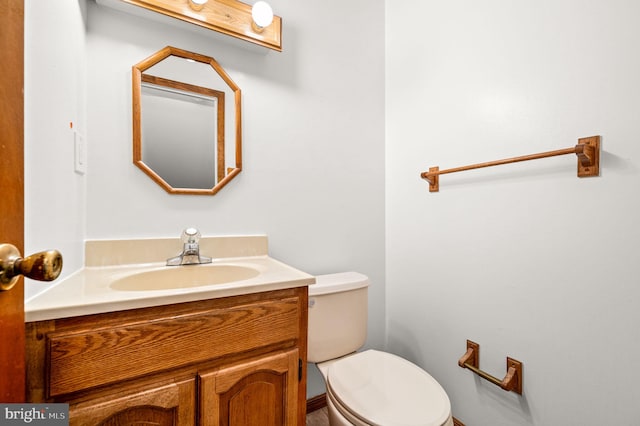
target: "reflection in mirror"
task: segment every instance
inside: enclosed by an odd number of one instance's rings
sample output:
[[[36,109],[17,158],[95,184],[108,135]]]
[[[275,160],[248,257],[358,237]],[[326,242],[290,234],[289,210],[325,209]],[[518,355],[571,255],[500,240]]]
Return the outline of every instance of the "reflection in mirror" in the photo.
[[[142,129],[142,158],[145,164],[163,178],[172,188],[212,188],[225,177],[224,156],[224,92],[185,84],[143,74],[142,79],[141,117]],[[169,110],[172,114],[169,120],[167,116]]]
[[[168,46],[133,67],[133,162],[168,192],[184,194],[215,194],[241,171],[240,90],[213,58],[185,51]]]

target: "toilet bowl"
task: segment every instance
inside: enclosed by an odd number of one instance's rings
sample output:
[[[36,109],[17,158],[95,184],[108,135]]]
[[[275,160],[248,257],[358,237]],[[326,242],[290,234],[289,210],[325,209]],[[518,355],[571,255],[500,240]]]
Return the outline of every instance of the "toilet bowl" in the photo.
[[[309,308],[308,361],[316,363],[325,380],[330,426],[366,426],[370,425],[385,426],[452,426],[451,406],[447,394],[437,381],[420,367],[396,355],[372,349],[359,352],[354,352],[363,346],[366,337],[368,277],[358,273],[349,272],[344,273],[316,276],[316,284],[309,286]]]

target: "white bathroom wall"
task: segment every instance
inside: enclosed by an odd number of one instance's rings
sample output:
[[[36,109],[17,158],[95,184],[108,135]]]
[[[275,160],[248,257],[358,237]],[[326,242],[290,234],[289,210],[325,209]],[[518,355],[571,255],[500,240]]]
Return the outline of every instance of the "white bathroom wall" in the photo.
[[[47,1],[25,0],[25,7],[25,181],[25,254],[31,254],[42,250],[59,249],[64,255],[63,277],[80,268],[83,262],[83,241],[85,237],[86,207],[86,178],[74,171],[74,131],[83,136],[86,132],[85,83],[85,33],[82,2],[68,0],[52,2]],[[25,280],[25,297],[29,298],[45,289],[51,284]]]
[[[640,205],[640,144],[638,140],[640,109],[640,2],[620,0],[546,0],[531,2],[501,0],[434,2],[386,1],[386,123],[387,305],[388,349],[408,357],[431,372],[449,393],[455,416],[469,426],[558,425],[638,425],[640,372],[632,364],[640,350],[638,335],[640,290],[637,277]],[[602,134],[601,177],[577,179],[574,155],[441,176],[439,193],[431,193],[419,173],[437,165],[441,169],[573,146],[580,137]],[[466,338],[481,344],[480,367],[499,378],[504,376],[506,355],[524,362],[524,395],[505,392],[456,365],[466,350]]]
[[[92,0],[69,0],[49,2],[28,1],[27,32],[32,45],[27,46],[27,89],[30,108],[27,119],[27,140],[28,224],[26,231],[28,247],[59,246],[65,255],[65,273],[78,269],[82,263],[81,242],[86,239],[157,237],[178,237],[184,227],[195,226],[205,235],[267,234],[271,256],[314,275],[355,269],[371,277],[369,346],[382,347],[384,336],[384,31],[360,31],[361,28],[384,27],[384,1],[270,1],[276,14],[283,17],[283,52],[252,51],[193,30],[164,25],[98,5]],[[169,195],[132,164],[131,107],[131,66],[168,44],[214,57],[242,90],[243,126],[243,172],[214,197]],[[68,142],[68,117],[86,111],[87,171],[85,178],[74,174]],[[310,395],[320,393],[322,384],[316,381]],[[86,7],[87,20],[83,21],[77,11]],[[48,137],[35,137],[35,131]]]
[[[172,28],[90,3],[87,35],[89,151],[87,233],[89,239],[158,236],[178,236],[185,226],[196,226],[205,235],[263,233],[269,235],[271,254],[312,274],[351,269],[366,270],[383,287],[384,201],[384,77],[383,34],[374,35],[354,33],[351,26],[373,21],[383,24],[383,3],[356,2],[335,15],[324,2],[301,4],[281,1],[273,3],[273,9],[284,19],[283,53],[267,51],[255,54],[190,31]],[[170,196],[131,163],[131,66],[168,44],[214,57],[242,90],[243,114],[243,172],[216,196]],[[380,309],[382,305],[382,293],[378,292]],[[326,32],[328,20],[333,30]]]

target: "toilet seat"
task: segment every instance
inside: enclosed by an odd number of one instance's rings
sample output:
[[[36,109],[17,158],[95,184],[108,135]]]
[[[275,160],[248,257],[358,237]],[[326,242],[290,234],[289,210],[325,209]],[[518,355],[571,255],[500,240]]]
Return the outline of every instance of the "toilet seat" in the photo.
[[[341,359],[331,364],[327,372],[327,385],[329,397],[334,399],[335,405],[347,418],[352,416],[369,425],[394,426],[441,426],[446,424],[451,415],[450,401],[444,390],[437,381],[425,371],[408,361],[395,355],[374,350],[368,350]]]

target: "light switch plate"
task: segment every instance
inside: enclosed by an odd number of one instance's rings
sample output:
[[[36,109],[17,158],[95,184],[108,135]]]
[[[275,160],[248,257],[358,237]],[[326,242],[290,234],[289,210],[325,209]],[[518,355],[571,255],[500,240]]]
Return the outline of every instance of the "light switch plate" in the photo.
[[[74,131],[74,169],[76,173],[81,174],[86,174],[86,147],[84,137],[78,133],[79,132]]]

